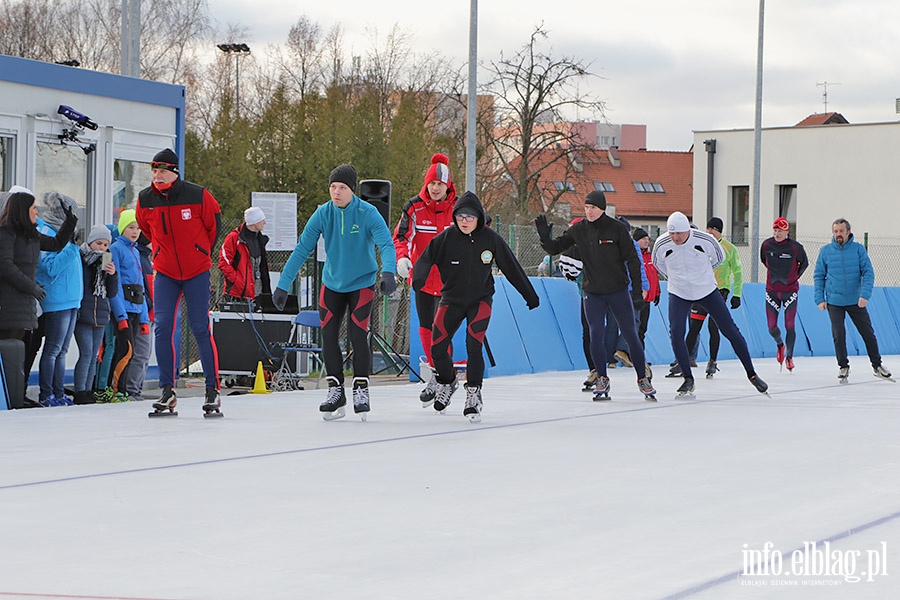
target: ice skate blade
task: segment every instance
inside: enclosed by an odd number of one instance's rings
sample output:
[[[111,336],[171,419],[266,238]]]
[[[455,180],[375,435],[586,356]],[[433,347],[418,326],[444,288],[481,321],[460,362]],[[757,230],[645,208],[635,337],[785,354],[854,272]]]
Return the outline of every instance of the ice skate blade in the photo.
[[[215,411],[204,411],[203,417],[206,419],[216,419],[224,417],[223,413],[217,410]]]
[[[594,387],[592,386],[586,386],[581,390],[584,392],[592,392],[594,389]]]
[[[657,402],[657,398],[656,398],[655,394],[649,394],[644,396],[644,400],[646,401],[653,402]]]
[[[680,392],[675,395],[674,400],[696,400],[696,395],[692,392]]]
[[[152,418],[167,417],[178,417],[178,411],[170,411],[167,409],[163,411],[156,411],[148,413],[148,417]]]
[[[594,392],[593,402],[611,401],[612,399],[608,392]]]
[[[474,424],[481,423],[481,417],[480,413],[470,413],[472,414],[465,415],[469,422]]]
[[[428,408],[432,406],[434,402],[433,398],[432,400],[426,401],[421,402],[421,404],[422,408]]]
[[[847,384],[848,382],[848,378],[839,378],[839,383],[842,384]]]
[[[326,421],[332,421],[337,420],[342,418],[346,416],[345,407],[339,407],[338,409],[332,412],[323,412],[323,419]]]
[[[892,377],[884,377],[880,375],[876,374],[873,375],[876,377],[876,378],[896,383],[896,380]]]
[[[368,417],[368,411],[364,411],[362,412],[358,412],[356,413],[360,418],[362,422],[366,422]]]

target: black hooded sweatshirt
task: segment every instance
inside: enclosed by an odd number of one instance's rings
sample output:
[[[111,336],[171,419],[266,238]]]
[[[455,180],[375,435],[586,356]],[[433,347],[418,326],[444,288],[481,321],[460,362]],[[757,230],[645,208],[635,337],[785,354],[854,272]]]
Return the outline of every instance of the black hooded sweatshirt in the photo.
[[[513,286],[523,296],[530,310],[539,306],[539,298],[523,269],[507,244],[499,234],[485,226],[485,213],[480,201],[474,193],[467,192],[457,199],[453,213],[454,225],[436,236],[429,244],[414,265],[412,284],[415,290],[420,290],[425,283],[433,265],[437,266],[443,283],[441,294],[441,304],[471,306],[493,295],[495,290],[492,268],[495,263]],[[455,217],[460,211],[465,209],[478,215],[476,228],[469,234],[465,234],[456,226]]]

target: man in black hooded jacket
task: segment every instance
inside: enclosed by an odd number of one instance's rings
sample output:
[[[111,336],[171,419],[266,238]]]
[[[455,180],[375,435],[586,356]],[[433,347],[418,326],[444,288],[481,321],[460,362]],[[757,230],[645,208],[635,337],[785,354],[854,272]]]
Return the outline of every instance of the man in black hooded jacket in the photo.
[[[539,299],[524,270],[506,243],[499,234],[485,226],[486,218],[481,202],[474,193],[467,192],[456,201],[453,213],[453,226],[445,230],[433,239],[414,265],[412,285],[417,292],[424,286],[433,265],[437,266],[442,281],[441,298],[434,320],[431,349],[439,387],[435,397],[423,399],[423,406],[434,405],[435,410],[443,412],[450,403],[450,398],[458,386],[450,350],[451,340],[464,319],[467,321],[466,339],[467,359],[467,398],[463,413],[472,422],[479,422],[482,405],[481,390],[484,372],[482,348],[491,313],[494,284],[492,269],[495,263],[526,302],[529,310],[539,306]]]

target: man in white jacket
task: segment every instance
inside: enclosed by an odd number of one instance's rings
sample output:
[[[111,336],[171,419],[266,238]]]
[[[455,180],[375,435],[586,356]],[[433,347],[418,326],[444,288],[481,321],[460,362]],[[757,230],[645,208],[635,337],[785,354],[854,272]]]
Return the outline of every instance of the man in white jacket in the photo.
[[[755,372],[746,341],[731,316],[720,293],[713,270],[725,260],[725,254],[720,244],[711,234],[692,229],[686,216],[680,212],[673,212],[667,220],[667,231],[658,238],[652,251],[652,264],[668,279],[670,333],[672,347],[685,380],[678,390],[679,395],[691,395],[695,388],[685,336],[686,322],[692,303],[700,304],[715,321],[721,332],[730,342],[744,367],[749,380],[759,392],[765,393],[769,387]]]

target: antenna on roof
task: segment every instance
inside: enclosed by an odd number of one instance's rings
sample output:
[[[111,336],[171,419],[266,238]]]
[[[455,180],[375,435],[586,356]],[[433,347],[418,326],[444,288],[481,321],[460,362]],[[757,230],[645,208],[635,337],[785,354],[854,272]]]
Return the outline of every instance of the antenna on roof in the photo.
[[[826,114],[828,111],[828,85],[841,85],[841,83],[836,83],[830,82],[824,81],[826,82],[817,82],[817,87],[822,87],[823,91],[822,96]]]

